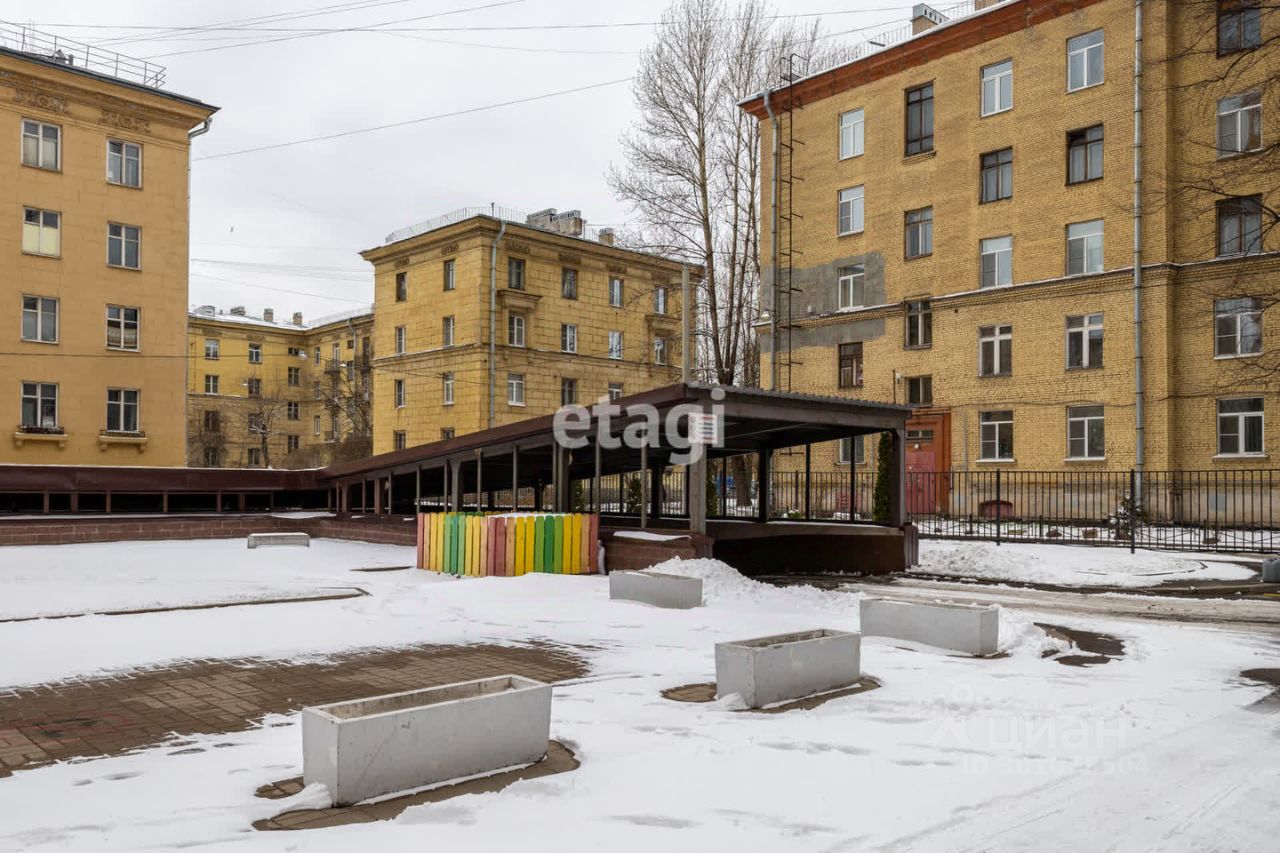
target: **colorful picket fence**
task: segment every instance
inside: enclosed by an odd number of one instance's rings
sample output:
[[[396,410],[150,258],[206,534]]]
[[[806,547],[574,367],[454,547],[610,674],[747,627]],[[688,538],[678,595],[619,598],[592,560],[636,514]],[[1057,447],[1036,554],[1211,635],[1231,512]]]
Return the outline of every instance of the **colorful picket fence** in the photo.
[[[472,576],[515,576],[533,573],[584,574],[599,572],[598,542],[599,518],[596,514],[507,513],[502,514],[459,513],[424,513],[417,516],[417,567],[436,572]]]

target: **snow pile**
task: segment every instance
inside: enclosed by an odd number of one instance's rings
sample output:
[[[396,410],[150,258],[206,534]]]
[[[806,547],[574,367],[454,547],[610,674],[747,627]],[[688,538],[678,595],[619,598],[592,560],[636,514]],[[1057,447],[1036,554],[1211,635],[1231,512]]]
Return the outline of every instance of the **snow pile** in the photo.
[[[832,595],[806,585],[779,587],[748,578],[724,562],[708,558],[687,559],[673,558],[651,567],[650,571],[702,579],[704,600],[709,605],[732,603],[783,609],[804,608],[811,605],[829,610],[833,604]]]
[[[1205,562],[1170,553],[1141,550],[1131,554],[1126,549],[1043,544],[972,542],[924,540],[920,544],[920,565],[913,570],[920,573],[1076,587],[1107,586],[1132,588],[1153,586],[1173,581],[1202,580],[1240,581],[1254,578],[1254,571],[1230,563]]]

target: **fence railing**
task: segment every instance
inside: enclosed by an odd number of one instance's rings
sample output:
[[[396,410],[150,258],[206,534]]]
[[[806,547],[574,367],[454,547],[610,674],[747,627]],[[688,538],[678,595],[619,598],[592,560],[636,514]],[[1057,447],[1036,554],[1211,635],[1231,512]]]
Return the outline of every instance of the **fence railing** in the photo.
[[[165,82],[166,70],[164,66],[62,37],[45,33],[31,27],[6,21],[0,21],[0,46],[21,52],[39,56],[75,68],[80,68],[153,88],[162,88]]]

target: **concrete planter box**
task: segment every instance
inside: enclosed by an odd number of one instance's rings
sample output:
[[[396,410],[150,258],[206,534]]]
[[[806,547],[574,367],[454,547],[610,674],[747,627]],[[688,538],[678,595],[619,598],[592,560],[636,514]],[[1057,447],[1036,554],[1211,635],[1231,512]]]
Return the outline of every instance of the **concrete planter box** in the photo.
[[[738,693],[749,707],[759,708],[853,685],[860,680],[860,634],[826,629],[814,630],[719,644],[715,646],[717,697]]]
[[[1280,582],[1280,558],[1266,558],[1262,564],[1262,578],[1263,582],[1272,583]]]
[[[263,546],[298,546],[309,547],[310,541],[309,534],[302,532],[282,532],[280,533],[250,533],[247,538],[247,547],[251,549]]]
[[[325,783],[335,805],[348,805],[376,797],[536,762],[546,754],[550,729],[551,685],[514,675],[502,676],[304,709],[302,719],[305,784]]]
[[[992,606],[983,607],[954,604],[913,603],[876,598],[863,598],[860,605],[861,633],[865,636],[881,636],[916,642],[940,648],[981,656],[998,652],[999,632],[999,608]]]
[[[702,579],[645,571],[618,571],[609,575],[609,586],[610,598],[638,601],[662,608],[685,609],[697,607],[702,604]]]

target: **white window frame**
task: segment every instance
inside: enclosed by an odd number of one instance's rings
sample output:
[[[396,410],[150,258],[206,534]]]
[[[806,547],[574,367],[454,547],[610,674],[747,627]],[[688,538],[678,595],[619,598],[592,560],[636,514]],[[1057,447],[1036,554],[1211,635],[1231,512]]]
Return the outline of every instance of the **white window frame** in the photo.
[[[297,452],[300,448],[300,436],[296,434],[286,434],[286,454]]]
[[[850,457],[852,456],[854,466],[866,464],[865,451],[865,436],[859,435],[842,439],[837,442],[837,464],[846,465],[850,463]]]
[[[1105,446],[1105,407],[1101,405],[1067,406],[1067,459],[1100,461],[1106,459]],[[1096,422],[1102,425],[1102,446],[1096,453],[1090,446],[1092,437],[1091,426]],[[1076,445],[1081,445],[1083,453],[1074,452]],[[1079,426],[1080,436],[1074,435]]]
[[[931,205],[923,208],[904,211],[904,259],[908,260],[930,256],[933,252],[933,209]],[[913,240],[915,252],[912,251]]]
[[[924,349],[932,347],[933,339],[932,308],[931,299],[922,299],[906,300],[906,329],[904,335],[904,347],[908,349]],[[919,339],[917,343],[911,343],[911,334],[913,327]],[[912,309],[917,306],[919,310]]]
[[[286,419],[290,421],[300,421],[301,411],[300,402],[296,401],[286,401]]]
[[[22,118],[21,123],[21,161],[23,165],[55,172],[61,170],[61,126],[33,119]],[[48,128],[54,131],[53,148],[53,165],[46,163],[45,132]],[[27,139],[35,139],[35,163],[28,160]]]
[[[994,325],[979,327],[979,376],[984,377],[1012,375],[1012,324],[992,324]],[[1001,352],[1007,342],[1009,353],[1009,371],[1001,371]],[[986,371],[985,354],[989,343],[992,356],[992,371]]]
[[[48,428],[57,428],[60,423],[60,384],[40,381],[22,380],[20,389],[21,395],[20,415],[23,427]],[[28,424],[25,418],[25,410],[27,398],[35,401],[35,417],[36,423]],[[46,423],[42,415],[46,402],[51,399],[53,406],[53,414],[52,423]],[[28,394],[27,386],[31,386],[34,390]],[[52,389],[51,395],[46,393],[48,389]]]
[[[322,434],[322,423],[321,416],[317,414],[318,415],[313,415],[313,436],[319,436]]]
[[[524,374],[509,373],[507,381],[508,393],[508,405],[523,407],[526,405],[525,400],[525,379]]]
[[[395,354],[399,355],[406,353],[406,335],[407,337],[406,325],[395,326],[394,333],[394,342]]]
[[[507,285],[508,289],[520,291],[526,290],[526,264],[524,259],[520,258],[508,257],[508,278]]]
[[[394,404],[395,408],[405,408],[406,404],[406,385],[404,379],[398,378],[394,380],[393,390],[394,398]]]
[[[508,315],[508,345],[514,347],[525,348],[527,343],[526,328],[527,330],[527,322],[526,317],[522,314],[511,312]]]
[[[653,339],[654,365],[667,366],[667,354],[666,339],[660,337]]]
[[[858,264],[838,269],[837,288],[837,305],[839,310],[851,309],[865,306],[865,265]]]
[[[60,303],[58,298],[52,297],[39,296],[32,294],[23,294],[21,337],[22,341],[41,343],[55,344],[59,343],[60,321]],[[53,305],[52,318],[53,333],[51,338],[45,339],[46,325],[46,313],[45,309],[48,304]],[[29,337],[26,333],[26,321],[28,313],[35,318],[35,337]],[[29,308],[27,304],[28,300],[34,300],[34,307]]]
[[[562,298],[578,300],[578,295],[579,273],[577,269],[572,267],[562,267],[561,286],[561,292]]]
[[[1265,455],[1265,403],[1262,396],[1221,398],[1217,400],[1216,457],[1259,457]],[[1260,411],[1238,412],[1222,412],[1223,403],[1253,401],[1258,400],[1264,406]],[[1231,420],[1235,424],[1236,451],[1226,451],[1222,450],[1224,434],[1222,427],[1224,420]],[[1258,419],[1258,444],[1257,450],[1250,450],[1245,447],[1246,423],[1250,419]]]
[[[456,259],[446,259],[443,263],[443,269],[442,273],[443,281],[443,291],[452,291],[456,289]]]
[[[568,377],[561,377],[561,399],[560,406],[576,405],[577,401],[577,382],[576,378]]]
[[[837,236],[843,236],[862,233],[865,227],[865,185],[860,185],[839,190],[837,194]]]
[[[108,224],[107,253],[107,265],[114,268],[134,270],[141,270],[141,227],[112,222]],[[113,263],[111,259],[114,247],[119,253],[119,263]],[[130,264],[128,251],[132,244],[134,254],[134,263]]]
[[[1066,317],[1066,336],[1064,354],[1065,370],[1075,370],[1101,368],[1105,362],[1105,326],[1103,313],[1092,313],[1084,315],[1071,315]],[[1090,343],[1096,331],[1103,346],[1103,360],[1093,364]],[[1080,339],[1081,364],[1071,364],[1071,338],[1077,335]]]
[[[1066,261],[1066,275],[1071,276],[1101,273],[1105,268],[1104,220],[1096,219],[1067,224]],[[1072,244],[1077,242],[1081,244],[1080,256],[1082,265],[1081,269],[1073,271],[1071,267]],[[1097,260],[1096,265],[1090,265],[1090,255],[1096,255]]]
[[[400,271],[395,273],[394,280],[394,300],[397,302],[406,302],[408,299],[408,292],[407,271]]]
[[[607,390],[608,398],[610,402],[615,401],[623,396],[624,392],[624,385],[621,383],[609,383]]]
[[[985,117],[1009,111],[1013,106],[1013,59],[1008,59],[982,67],[980,116]]]
[[[608,289],[609,305],[613,307],[623,308],[623,298],[625,283],[623,278],[614,276],[610,276],[608,284]]]
[[[667,288],[660,286],[655,286],[654,293],[654,313],[665,316],[667,313]]]
[[[1100,85],[1105,82],[1105,40],[1104,31],[1100,28],[1071,37],[1067,41],[1067,92],[1074,92]],[[1093,80],[1090,74],[1090,52],[1097,50],[1098,56],[1097,62],[1099,79]],[[1072,64],[1076,57],[1080,57],[1080,80],[1073,85]],[[1095,35],[1099,38],[1096,42],[1083,44],[1081,40],[1086,40]],[[1073,43],[1080,44],[1073,48]]]
[[[393,431],[393,450],[402,450],[407,448],[407,433],[403,430]]]
[[[142,188],[142,148],[140,144],[119,139],[107,139],[106,168],[106,182],[113,185],[134,188]],[[131,160],[136,163],[137,181],[132,183],[128,179],[128,165]],[[112,162],[118,163],[119,179],[112,179]],[[121,147],[119,153],[115,153],[112,149],[113,145]]]
[[[455,381],[453,372],[447,372],[442,375],[442,405],[453,405],[455,400],[454,396],[455,392]]]
[[[1007,287],[1013,283],[1012,268],[1012,234],[982,239],[980,243],[980,289]],[[988,258],[992,258],[991,264],[992,276],[989,282],[987,276]]]
[[[624,351],[624,336],[622,331],[610,330],[608,333],[608,357],[613,360],[622,360]]]
[[[1263,148],[1262,135],[1262,117],[1261,94],[1257,90],[1219,99],[1217,103],[1217,119],[1216,142],[1218,157],[1221,158],[1259,151]],[[1229,148],[1224,147],[1224,128],[1229,124],[1234,132],[1235,147]],[[1240,147],[1247,144],[1247,132],[1250,127],[1257,128],[1257,146],[1248,148]]]
[[[863,107],[840,113],[838,123],[838,155],[840,160],[846,160],[863,155],[865,148],[865,117]]]
[[[205,374],[204,393],[207,395],[219,395],[219,375],[215,374]]]
[[[254,468],[262,465],[261,447],[250,447],[246,449],[246,467]]]
[[[454,315],[449,315],[442,318],[442,347],[452,347],[455,343],[455,327],[456,323]]]
[[[251,364],[262,364],[262,358],[263,352],[261,343],[248,343],[248,362]]]
[[[1007,462],[1014,460],[1014,418],[1012,409],[983,411],[979,413],[980,443],[979,461],[990,462]],[[1001,455],[1001,432],[1008,431],[1008,455]],[[987,455],[988,445],[995,450],[995,455]],[[986,420],[988,416],[1000,416],[1008,415],[999,419]]]
[[[220,360],[220,340],[215,338],[206,338],[204,344],[204,356],[205,360]]]
[[[61,225],[62,217],[61,212],[24,206],[22,251],[26,254],[57,258],[61,256]],[[35,221],[31,221],[34,216]]]
[[[1229,359],[1255,357],[1263,353],[1263,308],[1260,301],[1251,297],[1215,300],[1214,311],[1214,359]],[[1256,348],[1247,351],[1243,349],[1244,335],[1247,322],[1251,322],[1256,333]],[[1233,346],[1230,352],[1221,352],[1221,342],[1228,339],[1232,341]],[[1225,320],[1231,327],[1229,335],[1222,335],[1222,326]]]
[[[576,324],[561,324],[561,330],[560,341],[561,351],[565,353],[575,354],[578,352],[577,343],[577,328]]]

